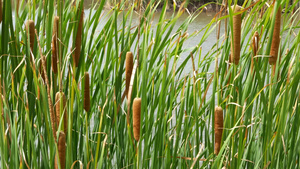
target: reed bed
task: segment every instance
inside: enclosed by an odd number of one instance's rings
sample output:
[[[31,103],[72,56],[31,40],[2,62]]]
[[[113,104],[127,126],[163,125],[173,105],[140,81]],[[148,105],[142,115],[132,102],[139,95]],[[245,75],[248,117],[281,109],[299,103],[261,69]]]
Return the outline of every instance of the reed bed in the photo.
[[[30,1],[21,0],[15,6],[3,0],[2,21],[0,25],[0,141],[0,168],[188,168],[299,168],[300,148],[300,103],[300,48],[299,23],[296,5],[300,1],[290,4],[288,0],[275,0],[245,1],[242,5],[233,0],[224,1],[223,15],[219,13],[205,26],[194,32],[189,31],[189,25],[201,17],[208,4],[201,6],[194,14],[190,14],[183,4],[164,1],[163,7],[154,0],[141,4],[130,1],[120,1],[114,6],[105,10],[106,1],[94,1],[82,16],[83,0],[69,1],[34,0]],[[202,47],[212,40],[216,42],[209,51],[204,51]],[[41,78],[39,70],[34,68],[35,64],[41,64],[45,79]],[[271,56],[277,56],[276,66],[270,64]],[[219,32],[216,40],[215,32],[219,25],[226,28]],[[197,38],[198,44],[190,44],[188,40]],[[130,94],[126,100],[129,80]],[[272,43],[279,38],[279,46]],[[279,17],[281,25],[278,30]],[[54,67],[57,63],[57,74]],[[242,9],[237,11],[237,5]]]

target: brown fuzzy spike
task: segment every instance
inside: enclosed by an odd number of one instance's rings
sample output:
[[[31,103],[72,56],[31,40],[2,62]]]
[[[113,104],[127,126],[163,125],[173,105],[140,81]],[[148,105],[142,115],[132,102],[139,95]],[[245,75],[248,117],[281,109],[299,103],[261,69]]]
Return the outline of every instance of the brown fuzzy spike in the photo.
[[[277,12],[276,13],[274,29],[273,34],[271,48],[270,53],[269,64],[274,65],[276,63],[278,54],[279,47],[280,41],[280,32],[281,16],[281,7],[279,7]],[[275,7],[274,10],[275,12]]]
[[[58,145],[58,154],[60,165],[60,169],[65,169],[66,159],[66,137],[65,133],[61,131],[59,134],[59,139],[57,147]],[[55,162],[55,169],[58,169],[57,157],[56,155]]]
[[[233,37],[231,43],[231,53],[232,61],[237,65],[238,65],[240,58],[240,54],[241,46],[240,48],[241,34],[241,22],[242,24],[241,14],[238,14],[233,16]],[[242,9],[242,7],[237,5],[235,6],[231,6],[232,9],[235,14],[241,11]]]
[[[32,20],[28,20],[26,23],[26,32],[30,31],[29,32],[29,36],[30,46],[31,51],[33,51],[34,44],[35,32],[35,28],[34,21]]]
[[[132,104],[133,110],[133,129],[134,137],[136,141],[139,141],[140,133],[140,121],[141,105],[141,98],[135,98],[133,102],[133,106]]]
[[[76,67],[78,67],[80,57],[81,49],[82,34],[83,24],[83,19],[84,11],[83,8],[81,12],[77,11],[78,15],[80,14],[80,18],[78,22],[78,27],[76,36],[75,47],[73,56],[73,60]],[[79,4],[78,10],[80,10],[80,6]]]
[[[253,55],[251,61],[251,72],[253,72],[254,64],[254,58],[257,54],[259,46],[259,35],[257,31],[256,31],[253,36],[252,39],[252,43]]]
[[[90,88],[89,83],[89,73],[87,72],[85,72],[84,78],[85,82],[84,91],[84,109],[88,112],[90,109],[90,90],[89,86]]]
[[[215,110],[215,120],[214,124],[215,136],[215,148],[214,153],[217,155],[219,153],[221,145],[222,134],[223,130],[223,109],[220,107],[216,107]]]
[[[0,0],[0,24],[2,21],[2,1]]]
[[[133,68],[133,56],[132,52],[127,52],[126,57],[125,75],[126,75],[125,79],[126,83],[125,94],[126,92],[126,96],[128,99],[128,94],[130,83],[131,76]]]
[[[253,54],[255,57],[257,54],[259,42],[259,35],[257,31],[256,31],[253,36],[252,39]]]
[[[52,63],[52,69],[55,74],[57,74],[58,70],[57,70],[58,54],[59,50],[58,47],[58,43],[57,38],[59,27],[59,17],[57,16],[55,16],[54,19],[53,31],[52,40],[52,60],[51,65]]]
[[[67,100],[65,94],[62,92],[57,92],[55,97],[56,111],[56,119],[57,125],[58,127],[61,119],[61,114],[60,116],[61,110],[60,112],[61,104],[60,106],[61,102],[60,99],[63,98],[62,106],[63,110],[62,113],[64,114],[63,119],[64,133],[68,134],[67,133],[68,127],[68,122],[67,105]]]

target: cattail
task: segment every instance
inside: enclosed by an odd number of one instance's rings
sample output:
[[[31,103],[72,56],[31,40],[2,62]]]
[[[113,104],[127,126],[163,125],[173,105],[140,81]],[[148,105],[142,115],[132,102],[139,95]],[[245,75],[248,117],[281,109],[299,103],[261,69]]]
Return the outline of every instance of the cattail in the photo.
[[[60,112],[62,112],[64,114],[63,117],[64,133],[68,134],[67,133],[68,124],[67,122],[68,118],[67,111],[67,104],[66,104],[67,102],[65,94],[62,92],[57,92],[55,97],[56,111],[56,120],[57,118],[56,122],[58,127],[60,122],[61,117]],[[62,104],[64,105],[62,105],[63,111],[59,111],[61,110],[61,99],[60,101],[61,97],[63,99],[62,102],[63,100]]]
[[[128,99],[128,94],[130,83],[131,76],[133,68],[133,56],[132,52],[127,52],[126,57],[126,65],[125,69],[126,79],[125,78],[126,82],[126,87],[125,92]]]
[[[281,7],[279,7],[277,13],[276,12],[275,23],[273,33],[271,48],[270,53],[269,63],[272,65],[274,65],[276,63],[277,59],[278,52],[279,48],[280,40],[280,32],[281,16]],[[274,9],[275,11],[275,8]]]
[[[84,78],[85,82],[84,91],[84,109],[88,112],[90,109],[90,95],[89,80],[89,73],[87,72],[85,72]]]
[[[58,71],[57,68],[58,52],[59,52],[58,47],[57,35],[58,33],[59,27],[58,29],[59,21],[59,17],[57,16],[55,16],[54,19],[53,31],[52,42],[52,69],[55,75]]]
[[[253,55],[251,61],[251,72],[253,72],[254,62],[254,57],[257,55],[259,43],[259,35],[257,31],[256,31],[253,36],[252,39],[252,43]]]
[[[52,130],[53,136],[56,142],[57,137],[56,136],[57,127],[56,126],[56,116],[52,102],[50,88],[50,86],[48,78],[46,71],[46,59],[42,52],[42,49],[38,37],[37,40],[40,56],[41,54],[42,68],[45,74],[45,81],[47,88],[48,103],[49,105],[50,118]],[[35,29],[35,33],[37,36],[37,32]]]
[[[58,145],[58,154],[60,165],[60,169],[65,169],[66,159],[66,137],[65,133],[61,131],[59,134],[59,139],[57,147]],[[58,169],[57,156],[55,159],[55,169]]]
[[[233,16],[233,37],[231,43],[231,53],[232,61],[237,65],[238,65],[240,58],[240,52],[241,46],[240,48],[241,34],[241,24],[242,20],[241,18],[241,14],[238,14]],[[237,5],[235,6],[231,6],[232,9],[234,13],[237,13],[241,11],[242,7]]]
[[[257,54],[259,42],[259,35],[257,31],[256,31],[253,36],[252,39],[253,54],[255,57]]]
[[[217,155],[219,153],[221,145],[222,134],[223,130],[223,109],[220,107],[216,107],[215,110],[215,120],[214,124],[215,136],[215,148],[214,153]]]
[[[135,98],[133,102],[133,129],[134,137],[136,141],[139,141],[140,133],[140,120],[141,104],[141,98]]]
[[[27,34],[29,31],[29,35],[30,47],[31,51],[33,51],[34,44],[35,32],[35,28],[34,21],[32,20],[28,20],[26,23],[26,30]]]
[[[81,50],[82,33],[83,23],[83,16],[84,12],[83,9],[80,13],[79,11],[78,12],[78,16],[80,14],[80,18],[78,23],[78,27],[76,36],[75,47],[73,57],[74,62],[76,67],[78,66]],[[80,5],[79,8],[78,10],[81,8],[80,7]]]
[[[2,21],[2,1],[0,0],[0,24]]]

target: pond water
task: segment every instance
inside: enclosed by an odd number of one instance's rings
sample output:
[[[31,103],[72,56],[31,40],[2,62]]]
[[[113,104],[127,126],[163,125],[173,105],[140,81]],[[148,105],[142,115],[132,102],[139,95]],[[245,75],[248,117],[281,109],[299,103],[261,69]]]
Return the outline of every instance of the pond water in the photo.
[[[183,49],[190,49],[198,45],[204,34],[205,30],[201,30],[204,29],[209,24],[215,15],[217,13],[211,12],[203,12],[197,16],[193,22],[189,24],[187,31],[188,34],[191,35],[196,32],[198,33],[194,36],[192,36],[185,41],[183,47]],[[213,45],[217,42],[217,34],[215,29],[208,37],[206,41],[202,44],[201,49],[202,47],[202,52],[201,56],[203,56],[212,49]],[[179,17],[175,26],[170,36],[171,36],[176,33],[176,31],[186,19],[190,15],[186,12]],[[156,33],[156,26],[158,23],[161,12],[156,12],[154,15],[152,23],[153,34],[155,35]],[[185,67],[181,76],[182,77],[192,72],[193,68],[191,59],[190,59]],[[137,26],[139,23],[139,17],[137,13],[134,13],[132,19],[132,27]],[[180,65],[190,53],[190,51],[183,53],[179,56],[179,59],[177,65]],[[105,17],[105,15],[100,21],[97,31],[98,31],[102,30],[103,26],[106,22],[107,21]],[[165,18],[168,19],[172,17],[173,13],[174,12],[167,12]],[[123,18],[122,14],[120,14],[118,19],[118,23],[122,24]],[[90,11],[89,9],[85,9],[85,16],[88,17]],[[224,32],[224,26],[225,25],[221,26],[221,36]],[[199,57],[194,56],[195,61],[195,65],[198,61]],[[211,67],[208,72],[213,72],[215,68]],[[135,46],[132,47],[132,52],[135,53],[136,49],[134,49]],[[104,13],[108,13],[110,11],[106,10],[105,9]]]

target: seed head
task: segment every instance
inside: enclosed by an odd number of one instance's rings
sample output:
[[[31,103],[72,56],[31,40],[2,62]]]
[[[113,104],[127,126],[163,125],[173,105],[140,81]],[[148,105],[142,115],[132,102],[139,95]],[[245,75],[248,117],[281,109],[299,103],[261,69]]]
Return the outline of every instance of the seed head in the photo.
[[[133,129],[134,137],[136,141],[139,141],[140,133],[140,121],[141,105],[141,98],[135,98],[133,102]]]

